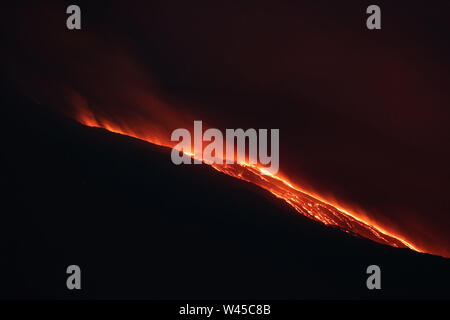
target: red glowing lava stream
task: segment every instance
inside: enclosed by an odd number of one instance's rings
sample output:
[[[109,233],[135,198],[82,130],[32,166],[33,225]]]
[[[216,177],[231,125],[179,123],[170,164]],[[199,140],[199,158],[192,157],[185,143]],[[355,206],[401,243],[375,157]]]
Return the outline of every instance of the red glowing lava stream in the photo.
[[[305,216],[329,226],[334,226],[346,232],[354,235],[358,235],[389,246],[407,248],[420,252],[424,252],[410,242],[395,234],[386,230],[375,223],[355,213],[343,208],[336,204],[324,199],[319,196],[306,191],[294,185],[285,178],[277,174],[273,175],[262,167],[245,163],[231,165],[227,164],[220,165],[214,164],[211,165],[214,169],[231,176],[254,184],[267,190],[277,197],[283,200],[293,207],[296,211]],[[102,128],[112,132],[133,137],[156,145],[173,148],[170,144],[154,137],[145,137],[135,133],[129,129],[123,129],[116,125],[104,120],[99,120],[89,112],[84,112],[77,117],[78,121],[86,126]],[[192,158],[194,154],[189,154]]]

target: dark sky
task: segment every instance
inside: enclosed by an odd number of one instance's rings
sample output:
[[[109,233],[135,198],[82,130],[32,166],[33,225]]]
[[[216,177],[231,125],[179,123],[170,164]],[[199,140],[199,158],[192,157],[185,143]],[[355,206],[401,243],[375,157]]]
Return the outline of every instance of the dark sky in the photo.
[[[449,152],[450,80],[449,1],[435,1],[427,5],[422,1],[376,1],[382,10],[382,30],[368,31],[365,26],[367,1],[318,1],[241,1],[234,3],[227,1],[113,1],[77,1],[82,10],[82,31],[68,31],[65,26],[67,2],[50,1],[45,4],[23,5],[6,8],[2,31],[4,39],[1,58],[8,76],[33,98],[51,105],[68,115],[73,115],[73,106],[81,104],[114,121],[144,130],[152,126],[166,133],[197,118],[219,128],[280,128],[280,165],[282,173],[291,180],[351,208],[367,212],[371,218],[404,236],[430,252],[450,256]]]

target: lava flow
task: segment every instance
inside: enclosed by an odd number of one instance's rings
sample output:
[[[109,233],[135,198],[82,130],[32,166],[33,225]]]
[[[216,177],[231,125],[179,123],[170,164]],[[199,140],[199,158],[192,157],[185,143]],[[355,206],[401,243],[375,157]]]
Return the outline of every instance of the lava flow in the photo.
[[[273,175],[259,165],[254,165],[246,163],[240,163],[238,164],[211,164],[213,168],[225,174],[254,184],[267,190],[277,197],[285,201],[301,214],[307,217],[329,226],[334,226],[348,233],[364,237],[385,245],[396,247],[408,248],[419,252],[423,252],[409,241],[407,241],[399,236],[385,230],[383,228],[353,212],[342,208],[336,204],[323,199],[319,196],[306,191],[294,185],[286,179],[277,174]],[[135,133],[132,129],[124,128],[106,120],[100,120],[87,110],[77,116],[77,120],[86,126],[102,128],[112,132],[133,137],[157,145],[173,148],[173,144],[164,141],[155,137],[150,137]],[[185,153],[192,157],[194,154]]]
[[[255,184],[267,190],[279,198],[284,200],[289,204],[297,211],[305,216],[330,226],[335,226],[346,232],[365,237],[380,243],[396,247],[406,247],[421,252],[419,249],[409,242],[399,237],[388,232],[377,226],[366,221],[352,213],[336,205],[324,200],[317,196],[300,189],[284,179],[266,172],[264,169],[257,166],[244,164],[237,165],[213,165],[214,168],[229,175]]]

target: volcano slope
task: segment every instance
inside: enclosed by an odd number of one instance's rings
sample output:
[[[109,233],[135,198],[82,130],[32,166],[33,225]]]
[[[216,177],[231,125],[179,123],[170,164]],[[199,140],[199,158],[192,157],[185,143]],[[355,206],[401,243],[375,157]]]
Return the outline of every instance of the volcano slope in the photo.
[[[2,212],[1,250],[4,254],[0,266],[0,296],[6,298],[60,298],[64,299],[123,298],[180,299],[213,298],[274,298],[278,299],[379,298],[449,298],[450,261],[444,258],[379,244],[318,223],[299,214],[290,206],[267,191],[241,180],[235,179],[205,165],[175,166],[170,160],[170,150],[100,129],[85,127],[13,92],[3,96],[4,114],[2,159],[4,208]],[[82,268],[82,291],[66,290],[66,267],[73,263]],[[380,265],[382,274],[382,290],[366,289],[366,267],[373,264]]]

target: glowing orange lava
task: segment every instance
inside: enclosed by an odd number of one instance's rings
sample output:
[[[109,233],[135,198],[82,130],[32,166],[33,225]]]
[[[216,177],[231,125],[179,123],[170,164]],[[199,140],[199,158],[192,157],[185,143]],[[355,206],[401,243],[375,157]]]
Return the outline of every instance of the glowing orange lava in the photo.
[[[220,165],[214,164],[211,165],[214,169],[231,176],[254,184],[267,190],[290,205],[298,212],[305,216],[329,226],[335,226],[348,233],[361,236],[383,244],[398,247],[408,248],[420,252],[424,252],[410,242],[395,234],[390,232],[356,213],[343,208],[336,204],[310,192],[304,190],[293,184],[278,174],[274,175],[270,173],[261,166],[243,163],[229,165],[229,164]],[[86,126],[103,128],[109,131],[133,137],[157,145],[173,148],[173,143],[168,141],[154,137],[147,137],[140,134],[136,134],[133,130],[122,128],[106,120],[99,120],[90,112],[85,110],[77,116],[77,120]],[[195,156],[187,152],[183,152],[192,157]]]

